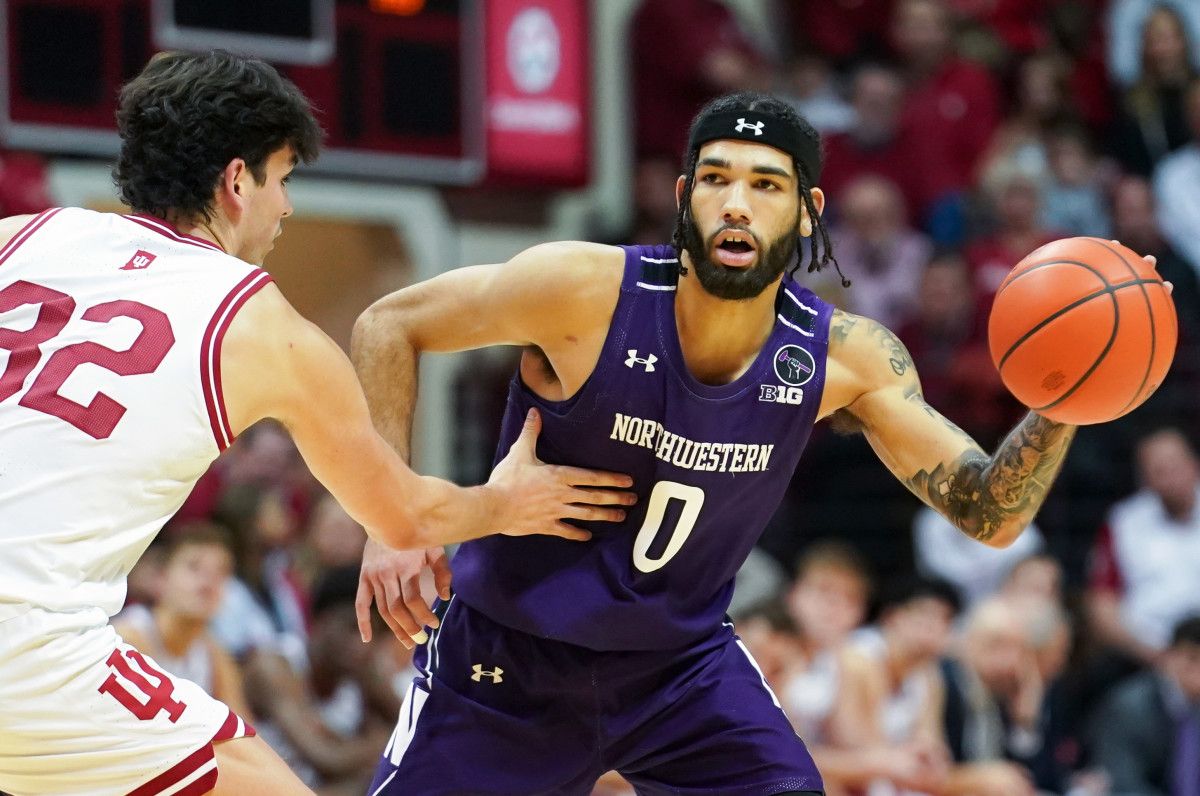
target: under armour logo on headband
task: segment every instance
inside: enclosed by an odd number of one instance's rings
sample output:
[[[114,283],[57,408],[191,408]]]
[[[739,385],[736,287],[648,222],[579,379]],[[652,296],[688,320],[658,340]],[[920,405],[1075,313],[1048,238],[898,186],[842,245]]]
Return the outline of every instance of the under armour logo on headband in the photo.
[[[740,132],[753,131],[755,136],[761,136],[765,123],[761,121],[752,123],[748,123],[744,117],[737,119],[738,123],[735,127],[735,132]]]

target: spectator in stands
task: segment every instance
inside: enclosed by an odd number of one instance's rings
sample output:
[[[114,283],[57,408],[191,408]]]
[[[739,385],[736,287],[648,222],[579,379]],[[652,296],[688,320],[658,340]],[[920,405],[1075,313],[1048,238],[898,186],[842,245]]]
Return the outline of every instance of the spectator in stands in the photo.
[[[1000,382],[986,345],[986,306],[975,296],[966,264],[955,252],[947,251],[934,256],[923,272],[917,316],[896,331],[921,369],[923,390],[928,401],[948,407],[948,417],[986,446],[994,445],[1023,410]]]
[[[1142,664],[1154,665],[1167,645],[1173,628],[1182,618],[1200,612],[1200,588],[1197,583],[1200,564],[1200,463],[1190,442],[1178,429],[1166,428],[1143,437],[1136,446],[1136,465],[1142,489],[1113,506],[1093,552],[1093,573],[1087,602],[1092,630],[1097,640]]]
[[[944,721],[946,737],[957,765],[946,788],[947,793],[1004,795],[1034,794],[1028,763],[1042,752],[1045,741],[1041,730],[1045,685],[1018,610],[1010,603],[995,598],[977,605],[968,618],[957,658],[943,663],[946,690]]]
[[[1042,175],[1049,170],[1046,136],[1050,130],[1070,116],[1071,105],[1066,85],[1066,66],[1061,57],[1051,52],[1042,52],[1024,59],[1017,68],[1013,107],[997,128],[980,160],[978,181],[987,189],[1011,174]]]
[[[850,95],[854,118],[852,126],[845,132],[828,136],[825,142],[826,156],[821,178],[822,188],[831,196],[840,197],[851,182],[865,175],[878,175],[901,187],[910,221],[916,218],[923,200],[920,166],[913,152],[913,142],[901,126],[904,97],[904,85],[900,74],[893,69],[877,64],[865,64],[853,73]],[[833,216],[837,216],[838,202],[828,209]]]
[[[974,240],[965,249],[966,258],[971,270],[974,292],[980,297],[990,302],[1000,284],[1014,266],[1035,249],[1062,235],[1043,227],[1042,220],[1043,199],[1040,184],[1035,176],[1017,173],[1013,173],[995,184],[989,194],[990,203],[995,212],[996,228],[992,233]]]
[[[1063,588],[1064,574],[1062,564],[1053,556],[1045,551],[1028,555],[1014,565],[997,592],[998,596],[1011,601],[1030,599],[1061,606],[1063,602]]]
[[[1127,171],[1148,177],[1158,162],[1192,140],[1194,127],[1189,122],[1185,96],[1189,84],[1198,75],[1193,57],[1200,39],[1189,33],[1180,14],[1187,13],[1193,16],[1200,5],[1185,0],[1181,5],[1157,4],[1149,13],[1141,30],[1141,73],[1124,91],[1113,131],[1109,137],[1113,154]]]
[[[1200,235],[1195,234],[1200,228],[1200,195],[1195,189],[1200,179],[1200,78],[1189,83],[1184,99],[1184,106],[1192,137],[1190,142],[1162,160],[1154,172],[1154,186],[1158,207],[1159,223],[1165,237],[1196,271],[1200,274]]]
[[[1180,621],[1173,629],[1170,640],[1156,667],[1122,683],[1103,704],[1094,724],[1093,757],[1107,771],[1113,796],[1195,796],[1200,793],[1200,616],[1193,615]]]
[[[784,709],[817,762],[829,796],[861,790],[879,779],[911,786],[927,785],[930,766],[918,745],[889,743],[879,722],[876,663],[845,643],[850,634],[864,619],[870,594],[870,579],[864,563],[854,550],[839,542],[818,542],[805,553],[798,568],[797,580],[788,597],[789,610],[794,620],[792,653],[781,673],[777,692]]]
[[[834,73],[827,59],[818,53],[806,52],[795,55],[781,73],[778,85],[774,93],[791,104],[823,136],[844,132],[854,126],[855,116],[853,108],[843,99]]]
[[[829,56],[840,69],[868,60],[879,60],[888,53],[887,26],[896,0],[789,0],[779,4],[792,35],[793,49],[798,50],[814,50]]]
[[[359,635],[354,605],[358,581],[357,566],[328,572],[314,591],[313,628],[307,646],[307,668],[297,668],[281,656],[268,651],[257,651],[246,664],[246,678],[252,707],[258,716],[257,731],[305,782],[325,794],[363,794],[367,788],[374,765],[386,743],[401,704],[390,683],[390,673],[380,666],[384,646],[395,642],[384,634],[377,634],[378,642],[363,644]]]
[[[740,27],[734,12],[720,0],[645,0],[633,15],[630,27],[634,105],[636,117],[636,149],[639,159],[653,158],[666,159],[678,169],[686,139],[687,126],[694,115],[705,102],[718,95],[744,89],[766,89],[770,79],[765,57]]]
[[[308,597],[303,578],[295,565],[294,548],[299,538],[300,519],[290,505],[286,493],[279,487],[264,489],[251,484],[244,484],[230,490],[223,502],[228,507],[224,515],[235,519],[234,532],[236,558],[235,577],[230,581],[212,625],[213,634],[240,660],[258,648],[266,648],[283,654],[296,665],[302,666],[308,619]]]
[[[157,601],[151,606],[136,604],[127,606],[113,622],[115,628],[127,643],[157,661],[166,671],[197,683],[211,695],[225,703],[240,716],[251,719],[253,715],[248,711],[240,670],[229,654],[206,629],[217,610],[224,589],[233,571],[233,556],[227,532],[217,525],[198,523],[179,528],[168,543],[164,556]]]
[[[840,223],[833,231],[838,244],[838,259],[845,272],[852,275],[853,283],[840,306],[877,321],[891,329],[898,328],[916,313],[922,272],[932,252],[932,246],[927,237],[907,225],[903,196],[896,185],[885,178],[873,175],[863,175],[852,182],[841,192]]]
[[[325,494],[316,501],[305,535],[305,545],[310,560],[304,563],[307,571],[305,582],[312,586],[324,571],[356,565],[361,562],[366,536],[365,530],[346,513],[331,495]]]
[[[1049,43],[1047,12],[1048,4],[1041,0],[949,0],[958,17],[960,26],[969,31],[959,39],[967,38],[965,49],[979,52],[985,61],[994,67],[1003,68],[1012,57],[1024,56],[1045,47]]]
[[[966,536],[939,514],[926,506],[922,506],[913,518],[914,553],[918,571],[925,576],[944,579],[954,586],[967,608],[995,594],[1014,569],[1042,548],[1044,542],[1040,529],[1032,523],[1011,546],[1003,549],[989,548]]]
[[[1049,171],[1043,190],[1041,221],[1042,227],[1058,234],[1111,238],[1111,220],[1103,186],[1104,176],[1085,130],[1080,126],[1071,124],[1058,126],[1048,136]]]
[[[902,124],[911,134],[915,148],[908,162],[919,164],[923,198],[917,212],[934,240],[942,244],[957,244],[965,235],[965,194],[973,186],[977,165],[999,121],[999,90],[992,76],[981,67],[956,56],[949,11],[943,0],[899,0],[891,27],[891,38],[905,75],[908,88]]]
[[[881,601],[878,624],[855,635],[852,645],[872,661],[873,698],[878,725],[884,742],[909,754],[912,765],[905,776],[884,776],[872,783],[871,794],[922,792],[942,793],[951,774],[949,754],[945,744],[941,713],[945,690],[936,664],[950,642],[952,623],[960,605],[956,590],[948,582],[922,578],[892,584]]]
[[[1200,70],[1200,51],[1187,45],[1188,41],[1200,42],[1200,5],[1191,0],[1111,0],[1108,4],[1107,38],[1108,42],[1107,63],[1114,82],[1122,86],[1132,86],[1145,76],[1145,72],[1163,65],[1174,67],[1182,54],[1195,69]],[[1153,19],[1163,9],[1174,14],[1176,24],[1170,29],[1160,27],[1150,30],[1151,24],[1162,25],[1163,19]]]

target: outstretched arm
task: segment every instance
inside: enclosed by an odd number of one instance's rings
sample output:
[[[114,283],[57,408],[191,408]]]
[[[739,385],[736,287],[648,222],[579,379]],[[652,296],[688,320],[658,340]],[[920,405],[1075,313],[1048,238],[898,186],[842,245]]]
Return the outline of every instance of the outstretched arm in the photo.
[[[378,432],[407,461],[417,392],[419,356],[426,351],[449,352],[502,344],[538,346],[552,363],[564,390],[570,392],[587,377],[598,355],[619,290],[623,255],[619,249],[589,244],[557,243],[533,247],[505,263],[456,269],[383,297],[362,314],[355,325],[350,352]],[[373,602],[392,632],[407,648],[426,639],[424,628],[439,626],[420,583],[424,568],[433,570],[435,588],[442,599],[449,599],[451,576],[445,552],[440,546],[421,551],[396,552],[369,542],[365,548],[356,603],[360,633],[365,641],[371,638],[370,607]],[[615,492],[594,498],[605,503],[615,501]]]
[[[1061,466],[1076,429],[1029,412],[990,456],[974,440],[925,401],[911,356],[895,334],[876,322],[847,313],[836,312],[830,330],[830,370],[840,378],[841,391],[824,410],[829,413],[843,406],[861,425],[864,434],[883,462],[913,493],[968,535],[996,548],[1011,544],[1038,512]]]
[[[488,485],[464,489],[446,481],[415,474],[374,430],[362,390],[344,353],[323,332],[297,314],[274,286],[268,285],[247,301],[230,326],[221,353],[221,379],[230,422],[236,433],[264,417],[276,418],[287,427],[310,469],[347,511],[376,539],[395,547],[429,547],[497,533],[544,533],[580,540],[590,535],[562,522],[562,518],[616,519],[616,510],[575,504],[589,501],[590,490],[581,491],[574,486],[626,486],[628,479],[572,468],[543,466],[533,455],[539,421],[532,417],[508,457],[497,467]],[[605,492],[611,503],[625,503],[625,493]]]

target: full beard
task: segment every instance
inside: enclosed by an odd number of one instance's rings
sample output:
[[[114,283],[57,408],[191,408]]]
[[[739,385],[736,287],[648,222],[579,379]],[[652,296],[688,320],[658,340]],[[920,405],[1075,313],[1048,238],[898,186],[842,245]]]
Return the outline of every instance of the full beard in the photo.
[[[707,242],[703,240],[697,226],[689,214],[683,221],[683,243],[700,283],[708,293],[718,298],[729,300],[749,300],[755,298],[778,279],[783,272],[795,259],[799,240],[794,233],[785,233],[764,249],[761,244],[757,246],[758,262],[748,268],[736,268],[725,266],[708,255],[719,236],[729,229],[737,228],[729,225],[720,228],[710,236]],[[760,243],[754,235],[756,244]]]

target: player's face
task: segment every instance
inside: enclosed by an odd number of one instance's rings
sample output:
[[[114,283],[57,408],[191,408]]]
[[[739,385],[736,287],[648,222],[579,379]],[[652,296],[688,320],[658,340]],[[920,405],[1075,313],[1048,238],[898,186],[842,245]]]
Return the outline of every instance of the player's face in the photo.
[[[291,147],[286,145],[268,157],[265,167],[265,180],[260,186],[248,171],[243,181],[245,200],[240,251],[236,253],[238,257],[250,263],[261,264],[274,245],[274,240],[281,232],[281,221],[294,212],[288,195],[287,181],[295,165],[296,157]]]
[[[689,215],[684,224],[684,247],[702,286],[716,297],[741,301],[758,295],[775,282],[796,256],[797,235],[812,230],[798,196],[797,181],[791,157],[775,147],[731,140],[719,140],[704,145],[699,151]],[[676,188],[682,200],[682,177]]]
[[[232,572],[233,562],[229,551],[219,545],[209,544],[189,544],[177,551],[170,560],[165,571],[162,598],[163,605],[174,612],[198,621],[208,621],[218,609],[225,585]]]

